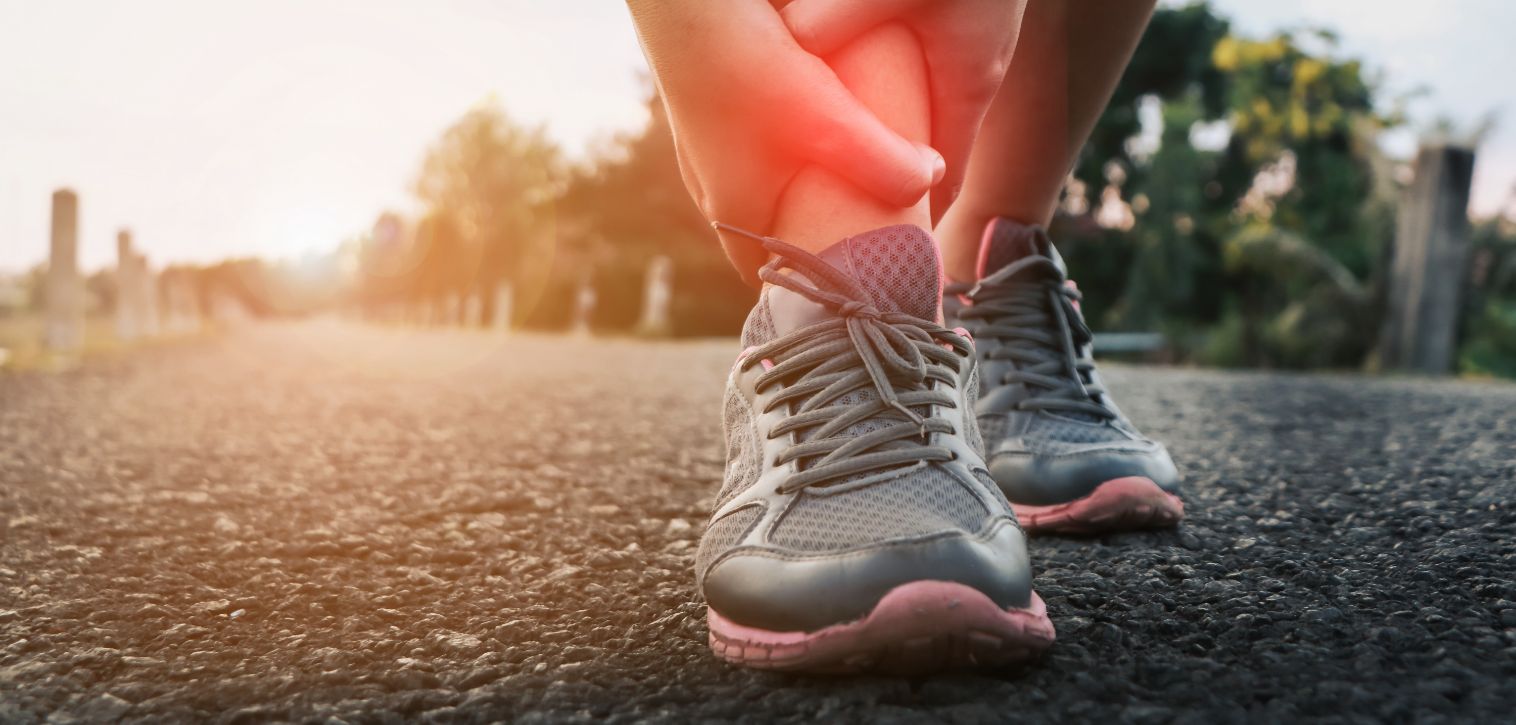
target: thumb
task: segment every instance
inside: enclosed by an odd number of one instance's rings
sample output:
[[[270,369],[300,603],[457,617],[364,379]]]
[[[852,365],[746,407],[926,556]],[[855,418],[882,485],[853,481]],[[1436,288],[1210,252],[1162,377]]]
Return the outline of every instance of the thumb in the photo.
[[[814,55],[828,55],[863,33],[884,21],[895,18],[922,2],[922,0],[793,0],[780,13],[796,42]]]

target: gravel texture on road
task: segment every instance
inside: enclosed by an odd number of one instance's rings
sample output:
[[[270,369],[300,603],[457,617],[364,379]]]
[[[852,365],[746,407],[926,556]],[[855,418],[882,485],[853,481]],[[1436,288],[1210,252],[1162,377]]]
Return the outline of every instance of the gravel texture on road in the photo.
[[[454,332],[401,332],[311,322],[154,347],[59,374],[0,374],[0,723],[131,721],[299,722],[682,721],[696,720],[1229,722],[1298,720],[1491,721],[1516,713],[1516,385],[1113,367],[1106,373],[1126,411],[1151,435],[1168,443],[1186,476],[1187,521],[1177,530],[1086,539],[1040,538],[1032,542],[1037,582],[1060,636],[1048,656],[1032,667],[921,678],[806,678],[733,669],[707,652],[703,607],[693,586],[692,556],[723,469],[718,401],[736,342],[650,343]]]

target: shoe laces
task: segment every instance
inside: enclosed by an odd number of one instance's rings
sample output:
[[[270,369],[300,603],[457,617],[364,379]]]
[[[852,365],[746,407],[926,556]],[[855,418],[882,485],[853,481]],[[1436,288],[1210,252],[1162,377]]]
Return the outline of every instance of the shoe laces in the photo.
[[[1099,401],[1105,390],[1093,381],[1094,362],[1081,352],[1094,338],[1077,307],[1081,294],[1066,283],[1066,278],[1050,257],[1032,254],[1015,261],[974,284],[951,284],[945,292],[965,296],[971,301],[957,315],[966,322],[981,321],[970,328],[979,340],[994,340],[1000,344],[988,346],[987,358],[1012,361],[1010,369],[994,385],[1023,384],[1029,394],[1014,406],[1019,410],[1065,412],[1081,418],[1106,421],[1117,415]]]
[[[930,415],[930,406],[958,407],[955,397],[937,382],[955,388],[960,357],[973,354],[967,338],[915,315],[877,309],[857,283],[820,258],[782,241],[718,223],[717,227],[759,240],[774,257],[758,273],[763,281],[794,292],[832,312],[834,317],[789,333],[752,350],[739,364],[744,371],[763,361],[768,369],[755,379],[755,390],[783,387],[766,403],[763,413],[788,405],[791,413],[768,431],[770,440],[795,432],[797,442],[778,454],[776,465],[797,461],[797,471],[778,488],[780,493],[830,485],[865,474],[910,465],[953,460],[957,455],[947,447],[930,444],[930,433],[956,434],[952,422]],[[857,402],[838,402],[859,390],[871,390],[877,395]],[[865,421],[880,427],[860,434],[849,430]]]

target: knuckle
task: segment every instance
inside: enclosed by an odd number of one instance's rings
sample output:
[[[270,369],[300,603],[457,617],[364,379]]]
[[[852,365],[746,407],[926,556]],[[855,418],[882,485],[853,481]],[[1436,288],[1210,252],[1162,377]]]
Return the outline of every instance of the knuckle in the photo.
[[[998,92],[1007,70],[1007,65],[1002,61],[997,60],[986,64],[979,73],[967,75],[962,91],[965,100],[978,103],[986,102],[992,99]]]

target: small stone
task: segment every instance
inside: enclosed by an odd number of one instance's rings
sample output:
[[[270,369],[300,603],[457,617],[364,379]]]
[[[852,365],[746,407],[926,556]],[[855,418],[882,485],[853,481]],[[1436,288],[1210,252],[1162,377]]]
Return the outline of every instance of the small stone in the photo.
[[[82,718],[90,722],[113,722],[118,720],[133,706],[130,702],[109,693],[105,693],[89,701],[81,712]]]
[[[1191,566],[1182,564],[1178,564],[1169,567],[1166,573],[1171,577],[1177,579],[1189,579],[1195,575],[1195,569]]]
[[[240,526],[229,518],[225,516],[219,516],[216,520],[213,525],[214,530],[220,533],[227,534],[235,534],[240,530]]]
[[[442,641],[444,645],[452,649],[461,650],[471,650],[476,649],[482,646],[482,641],[477,637],[471,635],[460,633],[453,633],[442,636]]]
[[[494,529],[499,529],[505,527],[508,522],[507,516],[500,512],[487,512],[482,514],[474,521],[470,523],[468,528],[475,529],[481,528]]]
[[[228,600],[223,599],[204,601],[196,604],[191,607],[191,611],[205,614],[222,612],[230,608],[231,604]]]
[[[692,526],[688,521],[678,518],[670,520],[667,525],[667,532],[675,534],[683,533],[690,530]]]
[[[565,565],[550,573],[542,579],[544,583],[557,581],[571,578],[578,574],[583,570],[579,567],[569,565]]]
[[[585,661],[580,661],[576,662],[570,662],[559,665],[556,673],[559,677],[572,680],[582,678],[584,673],[594,663]]]
[[[1343,614],[1340,610],[1334,607],[1325,607],[1327,608],[1308,610],[1303,613],[1304,620],[1312,622],[1323,623],[1333,622],[1341,619]]]

